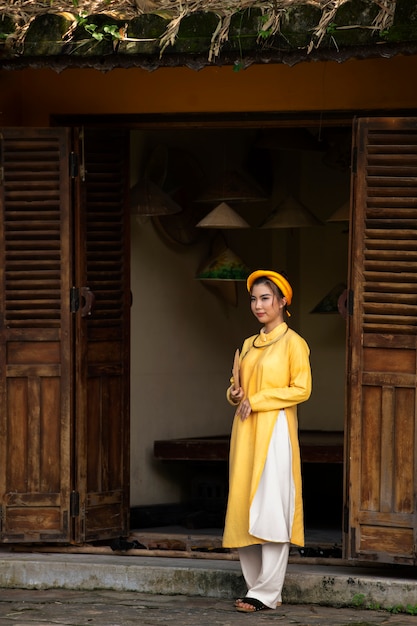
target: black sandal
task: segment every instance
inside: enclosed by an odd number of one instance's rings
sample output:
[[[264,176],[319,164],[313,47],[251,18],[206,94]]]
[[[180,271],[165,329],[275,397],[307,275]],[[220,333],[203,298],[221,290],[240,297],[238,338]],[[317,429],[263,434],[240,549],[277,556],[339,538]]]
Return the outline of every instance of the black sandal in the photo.
[[[242,612],[247,613],[251,613],[263,610],[270,609],[259,600],[254,598],[247,597],[240,600],[243,604],[248,604],[251,608],[247,608],[237,605],[236,606],[236,610]]]

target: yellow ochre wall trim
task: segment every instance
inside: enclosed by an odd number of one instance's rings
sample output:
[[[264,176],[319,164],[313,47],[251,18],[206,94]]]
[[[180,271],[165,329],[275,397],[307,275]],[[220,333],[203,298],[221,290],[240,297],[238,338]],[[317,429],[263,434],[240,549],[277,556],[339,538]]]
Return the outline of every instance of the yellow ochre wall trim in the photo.
[[[236,73],[231,66],[205,68],[200,71],[183,68],[161,68],[153,72],[138,69],[116,69],[106,73],[93,69],[69,69],[60,73],[47,69],[0,70],[0,126],[23,125],[43,126],[49,124],[51,114],[101,114],[192,113],[305,111],[407,109],[417,106],[417,82],[414,78],[417,67],[417,56],[398,56],[391,59],[352,60],[339,64],[335,62],[319,62],[301,63],[292,67],[281,65],[255,65]]]

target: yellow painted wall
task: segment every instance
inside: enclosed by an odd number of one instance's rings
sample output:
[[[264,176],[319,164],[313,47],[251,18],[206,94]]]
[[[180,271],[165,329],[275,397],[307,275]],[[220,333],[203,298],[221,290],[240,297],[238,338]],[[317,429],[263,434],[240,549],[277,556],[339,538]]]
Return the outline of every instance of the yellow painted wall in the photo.
[[[174,249],[166,245],[149,221],[139,223],[132,217],[132,473],[131,485],[132,505],[172,502],[182,498],[181,484],[172,470],[153,460],[153,440],[163,438],[222,434],[230,429],[232,413],[223,400],[234,350],[247,334],[258,331],[248,309],[247,295],[243,284],[238,284],[238,308],[228,305],[195,280],[196,271],[210,250],[207,240],[187,250]],[[0,126],[48,126],[51,115],[181,113],[266,112],[314,112],[374,110],[377,115],[387,109],[413,109],[417,107],[417,56],[345,62],[305,63],[290,67],[282,65],[257,65],[236,73],[231,67],[208,67],[198,72],[185,68],[160,69],[150,72],[138,69],[116,70],[106,73],[95,70],[67,70],[57,73],[49,69],[0,71]],[[287,263],[296,284],[291,324],[307,338],[312,348],[314,385],[313,398],[299,411],[302,428],[343,429],[344,361],[344,325],[340,316],[311,316],[310,311],[335,283],[347,277],[347,235],[339,225],[328,225],[299,233],[261,232],[255,228],[251,232],[229,234],[234,249],[253,269],[270,264],[276,269]],[[302,199],[323,221],[334,211],[348,190],[345,178],[305,159],[294,164],[298,175],[297,190]],[[142,172],[140,139],[132,134],[132,183]]]
[[[118,69],[105,73],[92,69],[70,69],[57,73],[50,69],[33,70],[0,71],[0,125],[49,125],[49,114],[80,114],[208,112],[253,111],[301,111],[350,110],[396,108],[411,108],[417,105],[416,56],[404,57],[399,56],[392,59],[354,60],[340,64],[333,62],[320,62],[303,63],[290,67],[283,65],[255,65],[236,73],[230,67],[208,67],[198,72],[187,68],[161,68],[153,72],[137,69]]]

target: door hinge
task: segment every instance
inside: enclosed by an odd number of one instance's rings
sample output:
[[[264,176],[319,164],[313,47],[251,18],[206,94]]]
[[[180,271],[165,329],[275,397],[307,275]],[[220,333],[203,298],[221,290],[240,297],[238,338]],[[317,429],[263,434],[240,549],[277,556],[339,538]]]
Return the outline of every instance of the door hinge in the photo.
[[[70,501],[70,513],[71,517],[78,517],[79,515],[80,503],[79,492],[73,491],[71,492]]]
[[[73,287],[71,287],[70,292],[70,311],[71,313],[75,313],[79,310],[80,304],[80,299],[79,288]]]
[[[71,152],[70,155],[69,163],[70,175],[71,178],[75,178],[78,176],[79,170],[79,161],[78,156],[75,152]]]
[[[347,312],[349,316],[352,316],[353,315],[354,303],[354,294],[353,290],[348,290],[347,301]]]
[[[354,147],[352,153],[352,173],[356,174],[357,172],[357,147]]]

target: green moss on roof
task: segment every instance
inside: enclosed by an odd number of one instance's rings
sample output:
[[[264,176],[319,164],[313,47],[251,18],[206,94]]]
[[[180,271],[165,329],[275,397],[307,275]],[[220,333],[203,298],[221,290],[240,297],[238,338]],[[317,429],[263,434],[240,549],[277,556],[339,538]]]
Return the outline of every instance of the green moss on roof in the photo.
[[[353,2],[349,2],[341,6],[337,13],[333,22],[329,25],[325,41],[330,44],[332,38],[335,45],[362,45],[372,43],[378,39],[378,32],[373,26],[378,14],[378,7],[370,4],[364,0],[356,0]]]
[[[25,57],[112,58],[114,66],[118,57],[154,58],[154,66],[164,57],[206,58],[208,64],[225,57],[241,58],[255,54],[266,59],[276,54],[296,54],[306,59],[315,51],[357,50],[363,47],[382,46],[400,42],[417,42],[417,0],[274,0],[175,0],[63,0],[17,3],[13,0],[0,0],[0,59]]]
[[[301,47],[306,48],[309,44],[312,38],[315,28],[320,22],[322,14],[319,8],[308,4],[297,7],[289,8],[284,17],[278,34],[281,38],[280,43],[288,49],[297,48]]]
[[[203,50],[209,49],[212,36],[218,24],[218,18],[212,13],[195,13],[186,17],[181,21],[175,41],[172,47],[172,51],[189,54],[196,54]]]
[[[397,0],[397,5],[392,26],[384,33],[385,40],[389,42],[397,42],[415,40],[417,29],[417,4],[416,0]]]
[[[167,27],[169,21],[155,14],[143,14],[131,20],[128,26],[126,39],[120,45],[118,51],[120,54],[133,55],[154,55],[159,53],[159,42]]]

